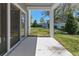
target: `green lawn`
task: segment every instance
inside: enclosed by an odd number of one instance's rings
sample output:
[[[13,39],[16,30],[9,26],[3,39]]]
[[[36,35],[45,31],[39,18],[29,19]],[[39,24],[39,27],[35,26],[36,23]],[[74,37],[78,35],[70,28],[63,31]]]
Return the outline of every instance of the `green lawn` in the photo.
[[[37,27],[31,27],[31,31],[30,35],[41,36],[49,36],[49,30],[45,28]]]
[[[55,31],[55,39],[61,43],[66,49],[70,51],[73,55],[78,56],[79,56],[79,35],[72,35],[64,34],[63,32],[56,30]]]

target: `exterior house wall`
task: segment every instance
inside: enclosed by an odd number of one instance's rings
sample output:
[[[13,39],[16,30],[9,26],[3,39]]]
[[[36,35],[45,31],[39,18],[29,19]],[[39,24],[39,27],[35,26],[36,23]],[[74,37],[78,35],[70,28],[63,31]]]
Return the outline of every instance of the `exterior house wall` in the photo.
[[[7,5],[7,23],[8,21],[7,26],[7,52],[3,55],[6,55],[16,47],[23,39],[22,37],[21,40],[17,42],[14,46],[10,48],[10,46],[11,42],[10,44],[11,38],[11,31],[10,26],[11,28],[10,24],[11,26],[11,10],[10,12],[11,8],[11,4],[9,2]],[[25,36],[27,36],[26,32],[27,34],[27,14],[25,6],[25,4],[21,4],[11,3],[14,5],[19,9],[25,14],[25,26],[26,24],[25,29],[26,33],[25,31]]]
[[[11,40],[10,34],[11,30],[10,27],[11,23],[10,25],[11,16],[10,18],[11,14],[10,9],[10,3],[8,3],[7,8],[8,6],[7,11],[7,17],[8,21],[6,22],[8,22],[7,27],[8,27],[7,32],[7,40],[8,38],[7,42],[7,46],[8,46],[7,50],[8,50],[6,54],[5,55],[7,55],[7,53],[8,53],[14,49],[17,45],[20,45],[18,44],[22,42],[20,41],[24,40],[22,38],[19,42],[15,43],[17,44],[15,45],[11,48],[10,47],[10,38]],[[24,4],[18,3],[19,4],[15,3],[11,3],[14,5],[19,8],[19,9],[25,13],[25,19],[26,17],[25,24],[25,34],[27,38],[27,36],[28,24],[27,25],[28,21],[27,22],[28,18],[27,18],[29,14],[28,14],[27,10],[27,6],[23,3]],[[53,37],[54,33],[54,29],[53,31],[54,28],[53,27],[54,23],[53,25],[54,15],[54,10],[57,6],[52,7],[54,6],[51,7],[50,5],[51,9],[50,7],[50,11],[51,15],[50,13],[51,18],[50,23],[50,37]],[[48,10],[48,7],[47,9],[42,7],[43,9]],[[35,6],[34,10],[36,8]],[[30,20],[29,19],[29,21],[30,21]],[[29,26],[30,26],[30,25],[29,24]],[[29,32],[30,32],[30,31],[29,30]]]

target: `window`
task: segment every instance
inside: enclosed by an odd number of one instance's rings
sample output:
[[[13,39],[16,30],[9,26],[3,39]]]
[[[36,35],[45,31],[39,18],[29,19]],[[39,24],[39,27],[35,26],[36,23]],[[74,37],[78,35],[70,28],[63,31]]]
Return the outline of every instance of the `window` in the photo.
[[[20,39],[20,11],[17,7],[12,4],[11,5],[11,47],[17,43]]]
[[[3,55],[7,50],[7,4],[0,4],[0,55]]]
[[[20,36],[23,37],[25,36],[25,15],[21,10],[20,15]]]

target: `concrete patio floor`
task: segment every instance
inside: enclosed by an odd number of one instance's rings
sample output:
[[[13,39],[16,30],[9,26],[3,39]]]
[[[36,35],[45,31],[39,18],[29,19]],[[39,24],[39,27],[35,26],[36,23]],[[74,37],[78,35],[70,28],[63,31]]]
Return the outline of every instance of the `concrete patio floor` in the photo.
[[[72,56],[72,54],[67,51],[61,44],[54,39],[49,37],[30,37],[26,38],[26,39],[22,41],[22,43],[18,46],[9,54],[7,55],[10,56]]]
[[[39,37],[37,41],[36,54],[36,56],[72,56],[72,54],[65,49],[60,43],[53,38],[47,37],[41,38]]]

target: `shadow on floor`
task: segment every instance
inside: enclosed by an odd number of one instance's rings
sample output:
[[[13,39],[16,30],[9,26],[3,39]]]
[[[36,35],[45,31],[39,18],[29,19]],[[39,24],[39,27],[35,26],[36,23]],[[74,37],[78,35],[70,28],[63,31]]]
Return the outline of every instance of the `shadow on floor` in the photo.
[[[35,56],[36,48],[37,41],[37,37],[29,37],[27,38],[20,43],[20,45],[15,48],[12,52],[7,55],[10,56]]]
[[[58,55],[62,55],[65,51],[66,53],[66,49],[65,49],[62,47],[52,46],[54,47],[49,48],[49,50],[53,53],[51,55],[55,54]]]

